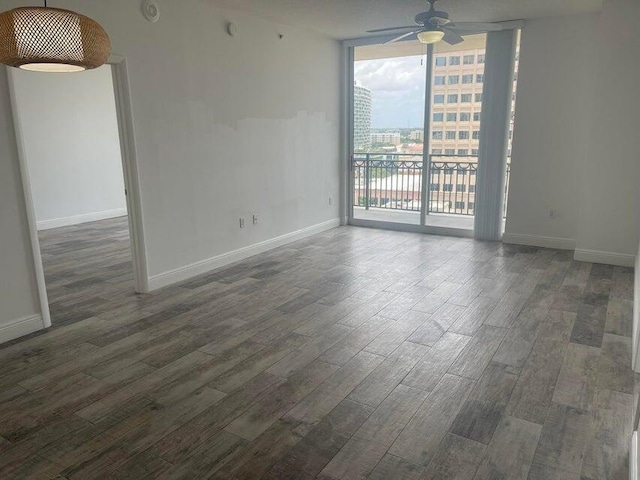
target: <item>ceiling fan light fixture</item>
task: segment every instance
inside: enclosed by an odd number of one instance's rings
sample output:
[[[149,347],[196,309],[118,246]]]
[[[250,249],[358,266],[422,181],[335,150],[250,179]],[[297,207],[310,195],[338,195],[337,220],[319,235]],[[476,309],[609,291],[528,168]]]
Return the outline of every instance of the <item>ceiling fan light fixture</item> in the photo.
[[[445,32],[438,28],[427,30],[418,33],[417,37],[420,42],[424,44],[434,44],[439,42],[445,37]]]
[[[54,72],[75,72],[96,68],[106,63],[111,52],[111,44],[107,33],[98,23],[87,17],[68,10],[44,7],[23,7],[0,13],[0,63],[11,66],[33,71]]]

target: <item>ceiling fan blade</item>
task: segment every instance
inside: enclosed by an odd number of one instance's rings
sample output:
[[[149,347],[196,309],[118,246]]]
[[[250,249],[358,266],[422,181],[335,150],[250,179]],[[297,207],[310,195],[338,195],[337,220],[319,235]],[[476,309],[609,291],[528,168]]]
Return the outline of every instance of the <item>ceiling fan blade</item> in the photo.
[[[462,36],[461,36],[457,33],[445,27],[441,29],[445,32],[445,34],[442,40],[447,43],[451,45],[455,45],[463,42],[464,40]]]
[[[406,33],[405,33],[395,38],[384,43],[383,45],[387,45],[399,41],[416,33],[415,31],[411,31]]]
[[[386,28],[370,30],[367,31],[367,33],[374,33],[390,31],[396,30],[407,29],[414,29],[418,26],[414,25],[410,25],[412,26],[403,26]]]
[[[468,22],[453,22],[446,25],[446,27],[456,32],[472,32],[495,31],[500,31],[504,29],[503,25],[496,23],[469,22]]]

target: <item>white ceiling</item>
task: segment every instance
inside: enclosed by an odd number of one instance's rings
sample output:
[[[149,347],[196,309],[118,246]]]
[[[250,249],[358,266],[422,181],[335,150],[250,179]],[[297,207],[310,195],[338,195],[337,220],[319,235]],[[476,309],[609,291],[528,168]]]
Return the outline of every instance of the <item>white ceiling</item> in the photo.
[[[403,25],[411,25],[416,14],[426,10],[426,0],[210,0],[215,4],[225,7],[247,11],[280,23],[311,28],[334,38],[343,39],[365,36],[367,30]],[[600,10],[604,0],[440,0],[437,5],[438,9],[447,11],[453,20],[462,21],[498,21],[536,18],[583,13]]]

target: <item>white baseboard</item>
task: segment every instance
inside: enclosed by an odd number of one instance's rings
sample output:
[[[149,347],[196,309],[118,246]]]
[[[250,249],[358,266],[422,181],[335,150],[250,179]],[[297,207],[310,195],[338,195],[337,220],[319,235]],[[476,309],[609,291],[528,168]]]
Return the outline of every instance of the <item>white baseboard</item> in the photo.
[[[26,317],[12,320],[6,323],[0,325],[0,344],[6,342],[13,340],[33,332],[44,329],[42,317],[40,314]]]
[[[574,260],[580,261],[603,264],[630,267],[634,267],[635,263],[635,255],[621,254],[617,253],[591,250],[581,249],[575,249]]]
[[[37,230],[45,230],[67,226],[75,225],[95,221],[119,217],[127,215],[127,209],[123,208],[97,212],[61,218],[39,221],[37,221]]]
[[[334,228],[340,226],[340,219],[337,218],[332,220],[318,224],[258,243],[229,252],[198,262],[150,277],[149,280],[149,290],[152,291],[204,274],[216,269],[287,244]]]
[[[567,250],[574,250],[576,246],[575,240],[563,238],[538,236],[522,234],[504,233],[502,239],[502,243],[533,246],[545,248],[549,248]]]

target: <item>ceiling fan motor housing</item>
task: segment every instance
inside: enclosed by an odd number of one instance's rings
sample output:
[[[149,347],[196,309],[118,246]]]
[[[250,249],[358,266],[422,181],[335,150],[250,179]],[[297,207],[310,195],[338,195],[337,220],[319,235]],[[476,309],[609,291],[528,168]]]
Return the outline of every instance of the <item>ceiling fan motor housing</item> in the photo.
[[[444,25],[450,22],[448,13],[440,11],[431,10],[431,11],[421,13],[416,16],[415,19],[416,24],[425,26],[429,24],[439,26]]]

